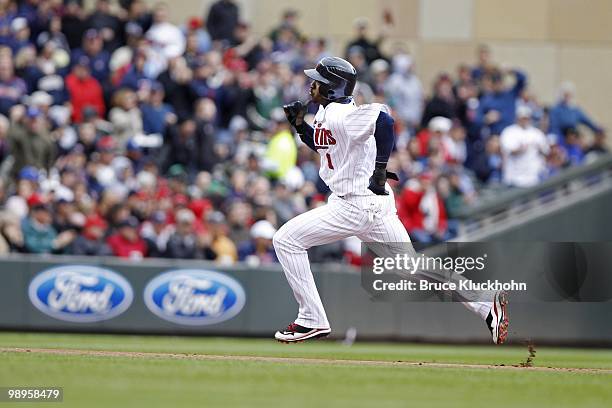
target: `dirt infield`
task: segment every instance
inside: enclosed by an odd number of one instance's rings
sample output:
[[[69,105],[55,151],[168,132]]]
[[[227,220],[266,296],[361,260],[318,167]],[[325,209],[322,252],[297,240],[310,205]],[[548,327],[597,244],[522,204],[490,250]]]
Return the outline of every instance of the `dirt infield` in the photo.
[[[37,353],[44,354],[107,357],[141,358],[158,359],[179,359],[213,361],[236,361],[293,364],[357,365],[376,366],[409,367],[448,368],[458,368],[481,369],[537,371],[566,372],[602,374],[612,374],[612,369],[579,368],[543,367],[526,367],[518,365],[491,365],[448,363],[396,361],[354,360],[307,358],[273,357],[233,355],[218,355],[174,353],[136,352],[99,350],[67,349],[34,348],[0,348],[0,353]]]

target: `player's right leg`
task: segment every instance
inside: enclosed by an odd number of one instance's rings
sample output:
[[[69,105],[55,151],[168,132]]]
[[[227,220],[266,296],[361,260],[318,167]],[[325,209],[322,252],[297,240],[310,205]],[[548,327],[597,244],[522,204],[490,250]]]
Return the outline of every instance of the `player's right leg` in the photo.
[[[354,235],[367,216],[360,213],[353,207],[340,198],[332,196],[327,204],[297,216],[283,225],[274,236],[273,242],[276,253],[299,306],[298,318],[285,329],[277,331],[275,338],[280,341],[287,342],[295,342],[325,336],[330,333],[330,326],[311,271],[307,253],[308,248],[333,242]]]

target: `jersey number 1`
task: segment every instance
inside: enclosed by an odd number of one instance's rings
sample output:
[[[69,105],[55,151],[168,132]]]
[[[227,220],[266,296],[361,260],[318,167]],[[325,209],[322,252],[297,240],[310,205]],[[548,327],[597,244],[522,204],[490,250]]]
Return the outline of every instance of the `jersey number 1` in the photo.
[[[329,169],[333,170],[334,168],[332,163],[330,154],[328,153],[326,153],[327,162],[328,166]]]

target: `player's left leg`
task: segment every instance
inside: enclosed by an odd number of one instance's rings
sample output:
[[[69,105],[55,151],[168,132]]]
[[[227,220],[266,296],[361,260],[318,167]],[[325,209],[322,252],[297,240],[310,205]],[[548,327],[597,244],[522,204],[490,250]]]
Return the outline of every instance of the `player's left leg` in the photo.
[[[412,245],[408,234],[393,208],[374,218],[371,227],[358,235],[364,242],[373,243],[369,246],[378,256],[387,257],[394,257],[398,254],[407,254],[412,257],[418,256]],[[486,321],[488,327],[491,332],[494,343],[499,344],[503,343],[507,337],[508,319],[506,308],[507,300],[506,294],[502,292],[492,292],[488,293],[459,290],[453,293],[453,297],[460,301],[463,305]],[[410,278],[425,279],[432,282],[455,282],[459,288],[459,282],[467,279],[462,275],[446,269],[441,270],[421,268],[413,275],[405,275]]]

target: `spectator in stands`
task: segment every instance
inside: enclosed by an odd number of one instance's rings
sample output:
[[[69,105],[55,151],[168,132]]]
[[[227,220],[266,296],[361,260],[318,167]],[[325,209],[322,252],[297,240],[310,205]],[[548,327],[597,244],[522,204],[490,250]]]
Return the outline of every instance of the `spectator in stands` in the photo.
[[[50,20],[48,28],[41,32],[37,37],[36,41],[36,45],[40,48],[44,48],[47,44],[51,44],[55,47],[64,51],[69,51],[70,49],[67,38],[62,32],[62,21],[61,17],[57,15],[53,15]]]
[[[136,218],[131,216],[122,221],[121,220],[117,226],[117,232],[108,238],[107,243],[115,256],[137,260],[147,256],[147,246],[145,241],[139,236],[138,229],[139,223]]]
[[[28,214],[28,208],[27,199],[39,189],[39,182],[40,174],[39,170],[31,166],[26,166],[19,171],[17,178],[16,189],[15,194],[7,198],[4,206],[4,210],[9,220],[14,220],[21,222]]]
[[[494,134],[498,135],[507,127],[513,124],[515,119],[516,103],[526,85],[527,81],[526,75],[522,71],[516,70],[495,70],[490,76],[492,84],[492,92],[483,95],[480,101],[476,120],[478,124],[484,128],[487,135]],[[516,80],[514,85],[508,89],[504,83],[504,76],[510,73],[514,75]]]
[[[473,168],[480,181],[490,184],[495,185],[502,182],[502,165],[503,161],[501,152],[499,136],[493,135],[487,139],[485,147],[485,155],[479,155],[474,161]]]
[[[418,157],[425,157],[429,155],[432,147],[441,148],[445,158],[444,150],[444,146],[442,143],[442,139],[448,136],[452,126],[452,121],[446,117],[438,116],[431,119],[428,124],[427,128],[422,130],[417,134],[416,139],[418,140],[419,150]]]
[[[297,25],[297,22],[299,18],[299,14],[297,10],[292,9],[288,9],[283,11],[281,23],[272,30],[269,35],[270,39],[275,43],[279,40],[281,30],[289,30],[292,34],[295,39],[300,40],[302,39],[302,35]]]
[[[407,54],[398,54],[393,57],[392,62],[393,72],[389,78],[385,86],[385,94],[388,99],[389,104],[397,113],[399,117],[404,123],[413,132],[419,124],[423,110],[423,102],[424,96],[421,82],[413,71],[413,61],[411,56]]]
[[[516,187],[531,187],[537,184],[543,178],[545,171],[545,157],[549,152],[549,146],[545,136],[542,132],[531,124],[531,110],[525,106],[519,106],[516,113],[516,124],[507,127],[502,133],[500,139],[501,148],[503,159],[503,181],[506,185]]]
[[[559,138],[558,142],[563,143],[563,136],[567,129],[572,128],[577,130],[579,125],[585,125],[595,133],[602,133],[603,129],[589,118],[578,106],[574,104],[575,87],[571,82],[566,82],[561,85],[559,93],[560,95],[557,104],[553,106],[550,112],[550,127],[549,132],[555,135]]]
[[[8,117],[10,113],[10,109],[15,105],[18,104],[27,93],[27,86],[24,80],[15,76],[13,61],[13,54],[10,48],[0,46],[0,113]]]
[[[457,122],[452,124],[452,126],[448,133],[443,134],[441,141],[443,147],[446,163],[455,164],[463,165],[467,157],[467,149],[465,140],[466,136],[465,129]]]
[[[372,81],[370,70],[370,67],[365,57],[365,51],[362,47],[358,45],[354,45],[347,50],[347,58],[349,62],[353,65],[356,70],[357,74],[357,78],[360,83],[364,83],[369,85]]]
[[[123,38],[123,25],[119,17],[113,14],[110,7],[110,0],[97,0],[96,3],[95,9],[92,14],[90,14],[87,20],[87,26],[97,30],[100,34],[101,38],[104,43],[104,49],[110,53],[111,53],[121,45]]]
[[[442,73],[444,74],[439,75],[434,84],[432,97],[426,103],[421,121],[421,127],[426,127],[434,117],[444,117],[450,119],[454,119],[456,116],[456,103],[451,80],[448,74]]]
[[[153,17],[151,12],[147,8],[146,3],[142,0],[132,0],[127,2],[130,4],[127,7],[127,22],[137,24],[141,28],[141,32],[146,32],[151,26],[153,22]]]
[[[14,55],[17,55],[20,50],[26,46],[30,45],[30,40],[29,42],[31,31],[27,19],[23,17],[18,17],[11,21],[11,35],[8,40],[7,44],[11,49]]]
[[[122,87],[126,87],[132,89],[133,91],[137,91],[146,85],[150,85],[148,82],[149,78],[145,70],[145,66],[147,59],[146,49],[143,47],[135,48],[130,66],[124,74],[120,81],[119,86]]]
[[[86,219],[83,230],[71,244],[67,252],[74,255],[97,256],[110,256],[114,254],[111,249],[106,243],[104,237],[108,227],[108,225],[104,219],[96,215],[92,215]]]
[[[585,153],[586,157],[585,158],[587,162],[591,161],[598,158],[599,156],[609,154],[609,149],[606,143],[606,134],[603,132],[599,132],[595,134],[594,139],[592,143],[586,151]]]
[[[363,17],[355,20],[353,24],[356,33],[355,38],[348,43],[345,53],[348,58],[350,49],[356,46],[362,49],[367,63],[369,64],[375,60],[378,59],[384,58],[379,48],[382,42],[385,38],[384,26],[377,39],[373,41],[368,38],[368,33],[369,23],[368,19]]]
[[[160,74],[158,80],[162,85],[164,89],[166,97],[166,102],[173,106],[178,119],[183,120],[190,117],[193,111],[192,106],[195,99],[193,94],[189,85],[193,75],[191,69],[188,67],[184,58],[178,57],[169,61],[167,70]]]
[[[202,240],[195,233],[194,227],[195,215],[187,208],[176,211],[176,228],[174,233],[169,237],[166,248],[165,257],[179,259],[214,259],[215,255],[212,251],[208,250],[210,248],[202,246]]]
[[[563,141],[560,145],[562,149],[564,149],[566,158],[570,162],[567,164],[574,166],[582,164],[584,160],[585,154],[584,152],[585,148],[582,136],[576,128],[565,128],[564,132]]]
[[[495,66],[492,60],[490,47],[485,44],[478,46],[477,53],[478,64],[472,69],[471,74],[472,78],[476,83],[480,83],[484,77],[490,74],[495,68]]]
[[[423,172],[417,180],[412,180],[407,183],[398,199],[398,215],[412,238],[418,242],[427,243],[439,242],[448,239],[450,236],[448,229],[446,213],[444,203],[437,191],[434,182],[434,175],[430,172]]]
[[[175,124],[177,119],[172,105],[164,102],[165,93],[162,85],[158,82],[152,82],[150,95],[147,101],[142,105],[140,109],[142,113],[143,131],[147,134],[157,134],[164,135],[168,126]]]
[[[276,254],[272,245],[272,239],[276,230],[272,224],[266,220],[260,220],[253,224],[250,231],[251,240],[242,243],[238,248],[239,260],[246,262],[252,266],[256,266],[264,264],[269,264],[277,262]]]
[[[72,69],[72,71],[66,78],[66,87],[70,96],[70,102],[72,106],[72,120],[76,123],[80,123],[83,119],[84,110],[88,107],[94,108],[99,118],[105,116],[105,106],[102,87],[96,78],[92,77],[90,71],[90,62],[89,58],[85,56],[81,56],[76,62]]]
[[[8,134],[10,127],[10,123],[9,119],[5,116],[0,114],[0,163],[4,162],[4,159],[8,157],[10,153],[10,144]]]
[[[234,42],[234,31],[239,21],[239,9],[234,0],[217,0],[211,7],[207,17],[205,17],[206,25],[208,31],[213,41],[224,41],[228,44]]]
[[[21,225],[24,243],[24,248],[26,252],[39,254],[46,253],[56,253],[60,252],[74,240],[75,236],[74,231],[66,231],[59,235],[52,225],[52,210],[48,203],[42,197],[37,194],[32,194],[28,200],[28,204],[30,209],[30,215],[22,221]]]
[[[149,220],[143,223],[141,231],[141,235],[146,241],[150,257],[163,257],[166,252],[167,243],[174,230],[174,226],[169,224],[167,221],[167,216],[165,212],[158,210],[151,215]]]
[[[215,261],[221,264],[232,264],[238,261],[238,253],[235,243],[228,237],[228,228],[224,214],[219,211],[213,211],[208,214],[206,218],[210,235],[211,242],[210,246],[212,250],[216,255]]]
[[[285,114],[276,110],[273,114],[274,128],[272,135],[268,143],[266,154],[266,158],[269,162],[270,168],[270,174],[275,178],[284,178],[292,168],[295,167],[297,158],[297,149],[294,137],[290,127],[287,122],[282,116]]]
[[[103,48],[104,44],[101,33],[97,29],[90,28],[84,33],[83,38],[82,48],[75,49],[72,53],[71,60],[73,63],[80,64],[87,62],[91,74],[100,84],[105,85],[109,79],[110,70],[109,68],[110,56],[109,52]],[[81,58],[83,57],[88,57],[85,59]]]
[[[14,122],[9,133],[9,137],[12,154],[14,158],[13,173],[15,175],[26,166],[32,166],[38,169],[44,169],[48,172],[53,165],[56,153],[55,144],[49,132],[47,120],[43,116],[41,111],[35,107],[27,108],[22,121]]]
[[[114,107],[109,111],[109,119],[113,126],[117,145],[120,151],[125,151],[128,140],[134,136],[143,134],[143,124],[141,112],[137,105],[137,97],[135,92],[127,88],[117,90],[113,96],[113,103]]]
[[[70,49],[76,49],[81,46],[83,35],[87,28],[86,22],[84,18],[84,11],[79,0],[67,0],[65,4],[65,9],[61,21],[62,33],[66,36]]]
[[[195,113],[194,118],[196,126],[196,132],[195,136],[197,145],[197,161],[196,165],[197,171],[204,171],[211,172],[219,160],[216,150],[216,129],[215,125],[217,108],[213,100],[208,98],[202,98],[197,101],[195,107]]]
[[[154,10],[153,19],[153,24],[147,32],[145,36],[150,43],[154,52],[163,58],[163,66],[169,60],[184,55],[186,41],[184,36],[180,29],[169,21],[169,9],[167,3],[157,3]]]

